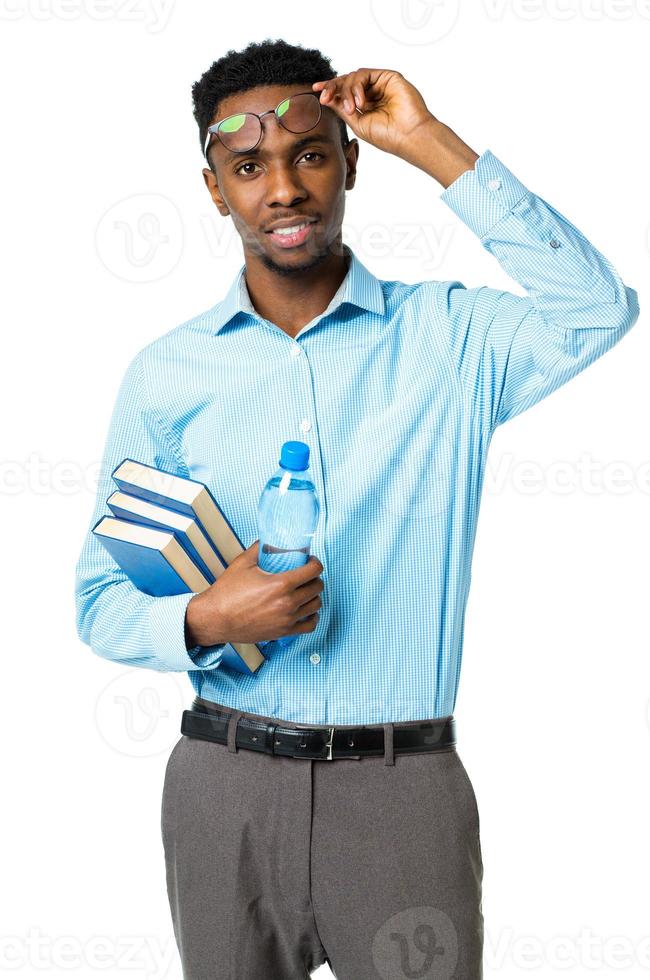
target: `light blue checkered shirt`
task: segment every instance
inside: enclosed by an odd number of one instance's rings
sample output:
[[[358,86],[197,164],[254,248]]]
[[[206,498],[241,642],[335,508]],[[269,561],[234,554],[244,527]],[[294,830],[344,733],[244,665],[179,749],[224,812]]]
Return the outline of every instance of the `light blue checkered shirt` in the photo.
[[[467,288],[459,281],[400,282],[376,279],[347,245],[348,273],[326,310],[301,329],[294,340],[252,308],[242,266],[223,301],[151,342],[132,359],[120,386],[107,437],[95,505],[76,570],[77,635],[99,656],[127,665],[163,671],[186,671],[197,695],[237,709],[310,724],[371,724],[449,716],[454,712],[462,657],[464,622],[481,489],[490,440],[496,426],[529,408],[588,366],[621,339],[639,317],[638,296],[576,227],[517,179],[489,149],[439,195],[528,294],[522,297],[487,286]],[[184,610],[193,593],[155,598],[137,590],[89,529],[107,509],[105,500],[115,487],[109,474],[128,456],[207,484],[247,548],[258,538],[257,507],[262,487],[277,467],[282,442],[299,439],[310,445],[310,468],[322,510],[311,550],[324,564],[321,617],[314,632],[299,635],[285,651],[274,642],[272,657],[253,675],[240,674],[219,663],[220,646],[187,651],[184,640]]]

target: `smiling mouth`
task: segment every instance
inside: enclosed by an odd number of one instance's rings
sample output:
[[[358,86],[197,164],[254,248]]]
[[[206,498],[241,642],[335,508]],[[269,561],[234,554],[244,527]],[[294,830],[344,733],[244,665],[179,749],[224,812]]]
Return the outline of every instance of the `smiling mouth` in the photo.
[[[296,222],[296,224],[288,228],[282,229],[276,229],[266,233],[271,240],[277,245],[283,248],[295,247],[304,244],[311,234],[311,230],[317,222]]]

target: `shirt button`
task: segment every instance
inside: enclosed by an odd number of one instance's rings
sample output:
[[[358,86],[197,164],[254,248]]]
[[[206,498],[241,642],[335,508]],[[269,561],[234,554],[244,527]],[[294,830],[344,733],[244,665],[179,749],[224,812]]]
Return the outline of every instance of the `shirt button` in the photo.
[[[316,665],[320,663],[321,658],[320,654],[316,653],[312,653],[309,658],[311,663]]]
[[[501,186],[501,180],[497,178],[494,178],[489,180],[487,185],[489,189],[493,191],[498,190]]]
[[[300,356],[301,352],[301,348],[298,344],[294,344],[291,349],[291,356],[295,358]]]
[[[557,239],[553,238],[555,239],[551,239],[549,243],[552,248],[558,248],[560,247],[560,243]]]
[[[312,427],[312,423],[307,419],[303,419],[300,424],[301,432],[309,432]]]

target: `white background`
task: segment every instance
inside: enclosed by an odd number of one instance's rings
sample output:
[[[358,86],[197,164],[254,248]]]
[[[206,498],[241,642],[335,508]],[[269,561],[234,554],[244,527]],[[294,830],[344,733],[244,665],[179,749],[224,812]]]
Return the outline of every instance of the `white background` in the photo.
[[[3,335],[2,473],[4,640],[0,710],[3,743],[1,966],[10,977],[181,979],[167,900],[159,825],[163,771],[192,692],[187,675],[124,668],[96,657],[75,635],[72,575],[94,501],[94,481],[118,384],[133,355],[151,340],[221,299],[244,258],[231,218],[222,220],[204,188],[198,131],[191,112],[191,84],[225,51],[269,36],[322,49],[340,74],[364,66],[398,69],[421,91],[430,109],[479,153],[489,148],[526,184],[577,225],[639,293],[642,317],[618,345],[567,385],[498,430],[492,442],[475,551],[457,715],[460,751],[478,796],[484,864],[485,968],[487,977],[642,977],[650,967],[649,848],[648,508],[650,489],[645,291],[649,235],[647,80],[650,4],[634,0],[483,0],[473,4],[409,2],[215,5],[196,2],[1,0]],[[438,198],[442,187],[427,175],[361,141],[356,188],[348,194],[343,236],[370,270],[384,280],[456,279],[524,292]]]

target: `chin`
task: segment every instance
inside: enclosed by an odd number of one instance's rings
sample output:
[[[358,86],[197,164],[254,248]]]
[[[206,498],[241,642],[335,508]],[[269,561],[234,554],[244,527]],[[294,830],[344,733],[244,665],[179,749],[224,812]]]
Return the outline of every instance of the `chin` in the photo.
[[[326,248],[315,253],[305,249],[295,249],[296,254],[291,256],[287,253],[287,261],[282,263],[282,256],[272,255],[265,251],[261,253],[260,257],[266,268],[279,275],[290,276],[300,275],[322,264],[330,254],[329,249]],[[299,250],[304,254],[298,255]],[[286,250],[290,252],[294,250]]]

